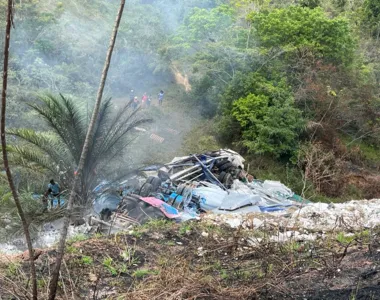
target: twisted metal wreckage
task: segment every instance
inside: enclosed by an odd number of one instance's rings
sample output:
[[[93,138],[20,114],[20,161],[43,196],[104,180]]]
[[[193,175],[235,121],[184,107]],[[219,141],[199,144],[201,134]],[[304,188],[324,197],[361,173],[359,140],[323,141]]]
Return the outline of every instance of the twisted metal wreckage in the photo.
[[[295,194],[281,182],[256,180],[244,170],[244,158],[237,152],[227,149],[221,150],[183,157],[177,157],[165,165],[147,167],[141,173],[118,184],[103,182],[94,189],[96,196],[93,207],[96,215],[89,218],[90,225],[97,225],[122,229],[134,223],[142,224],[152,219],[162,218],[173,219],[180,221],[199,218],[201,213],[211,211],[217,214],[237,213],[242,214],[254,212],[270,212],[283,210],[290,206],[297,205],[304,201],[301,197]]]

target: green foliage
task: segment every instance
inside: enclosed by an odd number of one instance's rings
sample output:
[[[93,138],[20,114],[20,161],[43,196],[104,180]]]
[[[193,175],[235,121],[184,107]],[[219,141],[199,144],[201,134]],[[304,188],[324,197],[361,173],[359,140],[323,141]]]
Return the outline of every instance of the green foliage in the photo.
[[[233,114],[240,123],[243,129],[243,144],[248,150],[257,154],[269,153],[278,157],[285,154],[292,155],[297,148],[298,139],[303,123],[300,111],[293,107],[293,102],[290,98],[287,102],[276,101],[270,106],[268,97],[262,96],[258,96],[250,94],[247,98],[240,98],[234,105]]]
[[[267,49],[274,47],[281,47],[285,52],[292,53],[304,48],[309,49],[318,56],[334,63],[349,65],[353,59],[355,47],[355,43],[351,33],[348,21],[342,18],[329,18],[320,8],[312,9],[305,7],[292,6],[282,9],[275,9],[268,11],[257,13],[252,13],[249,18],[256,30],[256,35],[259,40],[261,46]]]
[[[363,243],[370,243],[373,237],[370,231],[368,230],[363,230],[355,234],[355,238],[359,240]]]
[[[149,231],[152,230],[165,230],[170,229],[173,225],[175,223],[170,220],[164,219],[152,219],[148,221],[148,222],[141,226],[142,231],[143,230],[145,229]]]
[[[91,265],[93,264],[93,260],[92,257],[88,256],[82,256],[81,259],[81,264],[86,265]]]
[[[45,288],[46,284],[46,281],[43,279],[39,279],[38,278],[37,283],[38,288],[42,289]]]
[[[233,9],[227,5],[222,5],[215,8],[209,10],[205,9],[198,8],[194,8],[189,17],[185,20],[184,24],[187,28],[189,34],[188,38],[189,38],[191,42],[197,41],[201,41],[205,39],[215,39],[219,37],[224,33],[226,28],[228,28],[232,21]]]
[[[344,143],[348,149],[352,150],[353,149],[359,149],[361,155],[363,159],[369,163],[376,165],[380,165],[380,155],[378,147],[376,144],[370,144],[362,140],[359,140],[353,141],[347,136],[342,136],[341,139]]]
[[[231,145],[250,152],[264,154],[273,164],[254,170],[260,177],[280,179],[298,191],[303,190],[299,170],[285,166],[301,139],[299,133],[302,128],[301,112],[306,121],[321,122],[321,128],[342,131],[353,139],[359,138],[361,151],[367,163],[378,163],[379,124],[378,85],[380,78],[378,37],[380,4],[377,0],[348,1],[344,0],[236,0],[226,1],[214,0],[132,1],[121,22],[118,40],[105,92],[123,98],[132,87],[138,92],[164,89],[168,99],[181,99],[173,103],[171,110],[184,111],[185,118],[173,121],[183,133],[182,122],[195,124],[195,128],[186,136],[181,151],[185,154]],[[33,1],[17,1],[10,66],[8,130],[16,139],[9,147],[13,167],[21,167],[22,186],[38,180],[47,181],[41,175],[56,178],[64,188],[70,186],[84,136],[107,46],[105,42],[108,38],[117,4],[109,1]],[[82,190],[90,189],[101,175],[113,180],[132,164],[142,162],[129,152],[120,161],[126,144],[138,150],[142,141],[132,142],[131,135],[127,134],[111,147],[112,132],[121,133],[128,125],[109,131],[117,112],[111,107],[105,107],[105,126],[102,121],[84,176]],[[148,162],[165,161],[172,156],[174,150],[170,142],[165,148],[154,148]],[[187,75],[193,89],[187,94],[179,92],[173,81],[173,73]],[[70,96],[63,99],[53,96],[59,103],[37,99],[33,96],[36,91],[40,93],[61,91]],[[173,119],[171,112],[152,107],[145,115],[158,119]],[[1,192],[1,204],[8,209],[12,201],[9,192]],[[39,206],[27,196],[24,205],[38,215]],[[306,193],[326,202],[332,200],[319,195],[313,187]],[[194,110],[209,122],[188,117],[189,112]],[[349,195],[361,195],[354,186],[348,188]],[[301,138],[317,137],[304,131]],[[5,11],[6,1],[0,1],[0,10]],[[143,230],[136,230],[135,237],[141,237]],[[4,13],[0,17],[0,25],[4,26]],[[355,39],[361,40],[357,48]],[[105,151],[109,145],[113,150]],[[45,185],[35,189],[40,191]]]
[[[184,235],[191,231],[193,228],[192,223],[185,222],[183,223],[182,223],[179,229],[179,233],[180,235]]]
[[[229,101],[225,103],[225,117],[232,115],[239,124],[242,135],[242,143],[250,152],[260,154],[272,154],[278,157],[282,155],[292,155],[297,148],[298,140],[298,136],[304,124],[302,117],[301,111],[294,107],[294,100],[289,89],[284,80],[276,83],[268,80],[255,73],[251,73],[246,76],[239,77],[233,83],[226,95],[226,99],[234,99],[234,91],[236,91],[235,97],[241,97],[234,101]],[[232,104],[231,110],[226,109]],[[223,130],[230,130],[226,128]]]
[[[199,79],[195,79],[192,83],[193,87],[189,97],[194,105],[198,106],[200,113],[205,117],[213,117],[217,111],[218,105],[218,100],[220,100],[218,96],[218,87],[217,87],[213,77],[211,74],[206,74]],[[198,72],[199,68],[195,65],[193,68],[194,74]]]
[[[94,234],[93,237],[93,238],[98,239],[102,239],[100,238],[104,237],[104,234],[100,232],[98,232]]]
[[[67,240],[67,244],[69,245],[74,243],[87,240],[90,237],[84,234],[78,234],[74,236],[73,236]]]
[[[193,9],[185,19],[184,23],[173,37],[169,48],[169,52],[172,58],[176,59],[176,64],[189,71],[194,75],[191,78],[192,90],[189,98],[199,109],[204,116],[209,117],[214,116],[218,107],[219,94],[234,77],[239,70],[248,70],[257,52],[248,49],[253,43],[251,36],[251,28],[247,26],[235,26],[238,19],[242,24],[246,24],[245,17],[238,14],[238,10],[233,6],[224,4],[211,9],[197,8]]]
[[[4,182],[2,186],[0,183],[0,238],[9,238],[12,236],[22,234],[22,226],[18,212],[8,186]],[[31,192],[20,191],[19,197],[22,205],[25,216],[30,225],[28,227],[33,238],[39,231],[39,225],[48,221],[54,213],[49,213],[43,212],[44,207],[41,201],[33,198]],[[61,217],[60,211],[55,211],[56,216]],[[3,178],[0,175],[0,180]],[[16,179],[18,176],[14,176]]]
[[[215,134],[216,128],[215,130],[215,125],[211,122],[201,122],[198,126],[194,126],[194,127],[184,138],[181,151],[184,155],[188,155],[190,153],[201,153],[207,151],[214,150],[222,148],[221,147],[216,139]]]
[[[220,275],[221,279],[225,280],[229,279],[229,275],[227,271],[228,270],[223,269],[220,271]]]
[[[306,7],[312,9],[319,7],[321,4],[321,0],[301,0],[300,3],[300,4],[302,7]]]
[[[12,278],[13,277],[17,276],[21,268],[21,265],[19,263],[9,262],[8,266],[7,267],[7,276]]]
[[[137,255],[136,256],[136,251],[135,247],[131,247],[127,246],[127,247],[121,254],[121,256],[126,263],[126,266],[131,267],[129,266],[137,265],[140,261]]]
[[[128,267],[132,265],[131,261],[130,263],[129,261],[128,264],[123,263],[119,263],[115,261],[114,260],[112,257],[108,256],[104,257],[104,258],[102,263],[106,270],[113,276],[117,276],[121,274],[121,273],[125,273],[128,271]]]
[[[377,38],[380,31],[380,2],[376,0],[365,0],[364,7],[364,19],[365,21],[369,26],[373,33],[373,36]]]
[[[380,21],[380,2],[376,0],[365,0],[364,6],[365,8],[365,13],[368,21],[369,21],[372,23],[376,23]]]
[[[40,97],[41,103],[37,104],[30,104],[30,106],[39,117],[44,120],[50,131],[48,133],[19,128],[8,130],[8,134],[18,138],[23,144],[9,146],[11,164],[43,173],[47,171],[64,186],[70,186],[75,170],[79,163],[82,148],[87,130],[87,117],[80,105],[72,100],[61,95],[57,97],[49,94]],[[129,103],[114,113],[111,100],[107,99],[101,106],[98,120],[83,171],[81,194],[82,203],[86,203],[89,190],[96,184],[97,176],[93,176],[98,172],[104,172],[103,175],[110,171],[115,175],[117,168],[108,169],[117,156],[121,155],[131,141],[133,128],[150,121],[137,117],[137,111],[132,111]]]
[[[67,245],[66,248],[66,253],[75,254],[80,252],[80,250],[76,247],[72,245]]]
[[[352,243],[353,239],[354,241],[355,235],[345,235],[345,233],[341,232],[336,236],[336,240],[344,246],[346,246],[351,243]]]
[[[143,236],[143,232],[137,228],[138,229],[133,230],[131,233],[131,235],[138,239],[142,237]]]
[[[275,180],[280,181],[291,188],[296,194],[301,194],[303,186],[302,180],[302,176],[301,171],[292,164],[288,163],[284,166],[283,162],[275,159],[271,156],[264,156],[249,155],[247,158],[247,163],[251,166],[249,171],[255,175],[255,177],[259,178],[263,180]]]
[[[112,276],[114,276],[118,275],[118,271],[116,267],[113,265],[115,265],[113,260],[110,256],[103,258],[103,266],[110,272]]]

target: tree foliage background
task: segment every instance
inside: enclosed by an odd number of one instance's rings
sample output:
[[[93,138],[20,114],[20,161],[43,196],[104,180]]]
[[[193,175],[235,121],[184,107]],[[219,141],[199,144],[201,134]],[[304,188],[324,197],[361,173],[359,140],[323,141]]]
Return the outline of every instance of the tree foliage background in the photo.
[[[107,95],[117,99],[127,99],[131,88],[141,95],[144,91],[154,95],[163,88],[171,104],[161,110],[154,108],[145,114],[157,121],[155,129],[162,129],[166,126],[164,120],[183,133],[194,127],[193,132],[202,132],[200,141],[210,141],[210,147],[221,146],[232,147],[252,157],[256,173],[282,179],[270,170],[274,164],[279,167],[290,166],[305,172],[305,165],[296,162],[305,161],[299,156],[307,149],[326,149],[326,153],[332,151],[344,175],[350,163],[376,175],[380,165],[380,158],[377,153],[380,140],[379,114],[380,50],[380,6],[377,0],[284,0],[190,0],[134,0],[128,2],[121,26],[106,90]],[[110,26],[117,3],[113,1],[56,1],[25,0],[16,2],[15,29],[11,48],[10,99],[9,125],[14,128],[24,127],[43,132],[50,130],[26,104],[35,104],[38,100],[37,94],[46,92],[64,95],[74,100],[85,115],[91,110],[104,56]],[[330,196],[343,195],[338,183],[349,179],[338,177],[323,183],[309,181],[310,186],[322,187],[316,192]],[[146,157],[167,159],[177,147],[170,146],[146,147]],[[123,157],[123,164],[136,164],[134,152]],[[184,77],[191,89],[187,93],[177,79]],[[288,183],[299,193],[298,178]],[[4,12],[5,0],[0,0],[0,10]],[[141,142],[134,142],[132,148],[136,150]],[[0,14],[0,24],[4,25],[4,15]],[[200,149],[190,143],[188,149]],[[183,140],[189,142],[191,133]],[[181,146],[186,154],[186,145]]]

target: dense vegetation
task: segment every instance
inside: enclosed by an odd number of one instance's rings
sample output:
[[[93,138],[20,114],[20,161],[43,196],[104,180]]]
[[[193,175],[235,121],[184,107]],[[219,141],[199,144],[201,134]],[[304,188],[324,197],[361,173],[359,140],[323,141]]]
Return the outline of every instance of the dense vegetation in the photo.
[[[379,196],[377,174],[380,167],[380,157],[377,153],[380,141],[379,96],[380,66],[380,4],[375,0],[296,0],[223,0],[193,1],[134,0],[127,3],[107,84],[107,94],[115,99],[110,102],[118,109],[129,100],[129,90],[134,89],[137,95],[147,92],[155,97],[160,89],[165,89],[167,101],[162,109],[154,108],[144,112],[142,118],[152,118],[161,129],[170,118],[169,126],[186,133],[192,125],[192,131],[185,136],[182,151],[189,152],[222,146],[233,147],[249,157],[250,168],[258,177],[280,179],[297,191],[311,198],[329,197],[342,199]],[[61,128],[55,128],[37,118],[35,107],[42,105],[39,98],[49,92],[59,99],[59,93],[74,103],[82,122],[91,111],[117,3],[113,1],[51,1],[28,0],[16,2],[15,27],[11,49],[11,62],[8,123],[10,133],[17,133],[10,148],[14,150],[13,163],[20,178],[20,188],[41,191],[46,185],[41,176],[59,176],[57,168],[75,170],[76,159],[59,159],[68,153],[62,147],[54,151],[65,151],[52,160],[40,151],[26,153],[25,133],[29,138],[44,136],[54,147],[63,141],[59,138]],[[166,160],[177,150],[177,146],[149,144],[143,158],[134,156],[142,142],[134,140],[131,148],[109,167],[141,164],[149,158]],[[6,0],[0,0],[0,27],[4,28]],[[104,178],[110,169],[104,169],[94,179]],[[201,116],[202,120],[193,121],[196,114]],[[18,128],[29,128],[25,132]]]
[[[251,155],[253,167],[259,176],[281,179],[306,196],[322,200],[321,195],[343,199],[355,197],[375,197],[379,195],[377,175],[380,160],[377,153],[379,144],[379,67],[378,50],[380,29],[378,1],[322,1],[301,1],[297,4],[286,1],[231,1],[217,5],[210,9],[195,9],[191,11],[173,39],[178,63],[191,74],[193,87],[190,98],[201,107],[204,116],[215,120],[214,129],[209,133],[217,136],[220,143],[233,146],[241,151]]]

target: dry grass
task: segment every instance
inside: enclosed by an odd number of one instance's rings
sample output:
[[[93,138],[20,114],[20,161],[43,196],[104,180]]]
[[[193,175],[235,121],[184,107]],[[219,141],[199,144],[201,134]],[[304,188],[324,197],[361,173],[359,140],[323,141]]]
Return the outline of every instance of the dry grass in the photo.
[[[167,261],[158,267],[157,274],[150,277],[144,280],[133,288],[133,290],[119,296],[125,299],[151,300],[166,299],[170,300],[185,299],[213,299],[217,300],[228,299],[255,299],[257,295],[256,290],[253,286],[243,286],[241,285],[228,287],[223,284],[217,276],[206,275],[200,270],[191,265],[188,260],[182,258],[178,259],[174,259]]]
[[[296,241],[290,238],[287,242],[274,241],[270,238],[277,235],[282,229],[265,227],[260,231],[233,229],[204,222],[193,222],[181,224],[161,223],[163,221],[136,228],[132,234],[120,234],[108,237],[95,237],[89,240],[73,242],[68,245],[57,299],[73,300],[80,299],[134,299],[139,300],[172,299],[292,299],[304,293],[311,295],[321,289],[326,289],[323,283],[327,279],[332,287],[339,288],[357,286],[356,278],[362,273],[371,270],[376,260],[380,246],[377,232],[365,232],[354,238],[332,233],[327,237],[313,241]],[[0,295],[7,298],[25,299],[29,297],[29,284],[28,265],[26,261],[16,259],[0,265]],[[56,252],[48,249],[36,261],[40,299],[44,299],[49,281],[50,272]],[[380,280],[380,275],[375,275],[362,284],[370,285],[373,280]]]

